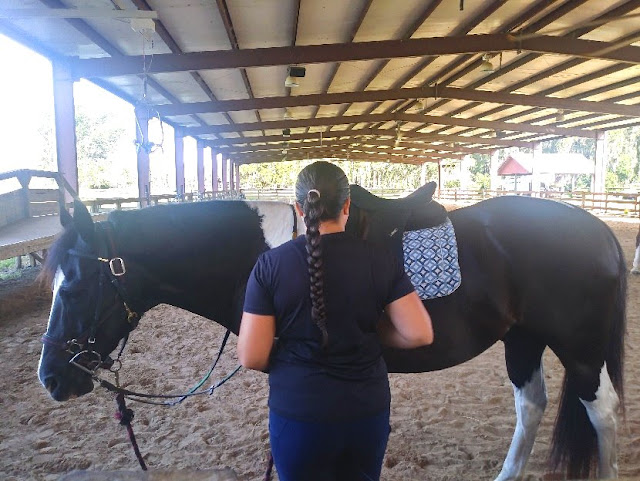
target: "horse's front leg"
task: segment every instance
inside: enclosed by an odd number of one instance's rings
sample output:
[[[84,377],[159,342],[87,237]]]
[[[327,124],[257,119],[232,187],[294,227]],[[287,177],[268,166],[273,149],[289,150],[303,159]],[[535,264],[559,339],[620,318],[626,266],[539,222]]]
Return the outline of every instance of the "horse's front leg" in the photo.
[[[510,447],[501,471],[495,481],[503,481],[521,479],[523,475],[532,450],[538,429],[547,404],[547,396],[541,357],[545,346],[529,339],[517,328],[513,328],[504,339],[505,351],[508,373],[513,385],[517,419],[514,433]]]
[[[618,478],[618,473],[616,439],[617,423],[617,414],[619,406],[619,398],[611,382],[605,363],[600,373],[600,382],[593,401],[585,401],[581,399],[582,404],[585,406],[588,416],[596,432],[597,436],[599,460],[598,471],[598,478],[603,479]]]

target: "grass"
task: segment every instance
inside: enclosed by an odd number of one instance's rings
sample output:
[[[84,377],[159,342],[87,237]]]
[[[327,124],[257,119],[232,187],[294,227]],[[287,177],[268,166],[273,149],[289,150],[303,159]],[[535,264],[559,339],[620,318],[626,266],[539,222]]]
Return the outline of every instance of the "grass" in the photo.
[[[22,276],[22,269],[16,269],[16,261],[14,257],[10,259],[0,260],[0,281],[18,279]],[[28,265],[29,260],[27,256],[22,256],[22,261],[23,265]]]

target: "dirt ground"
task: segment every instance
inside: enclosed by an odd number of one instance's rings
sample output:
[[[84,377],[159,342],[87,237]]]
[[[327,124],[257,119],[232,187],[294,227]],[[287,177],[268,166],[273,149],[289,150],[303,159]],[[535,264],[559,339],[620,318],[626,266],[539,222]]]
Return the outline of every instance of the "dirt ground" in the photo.
[[[115,407],[113,396],[99,389],[84,397],[60,404],[51,399],[35,377],[41,345],[39,340],[46,327],[50,298],[47,290],[32,283],[38,270],[28,268],[21,280],[0,282],[0,381],[3,387],[0,397],[0,480],[56,480],[64,472],[76,469],[106,470],[139,469],[123,428],[113,418]],[[503,344],[499,343],[470,362],[441,372],[392,376],[392,429],[382,475],[383,480],[491,480],[498,474],[511,438],[515,422],[512,388],[504,369]],[[263,479],[268,451],[267,410],[267,377],[262,374],[242,371],[212,396],[191,400],[173,409],[129,403],[135,410],[134,428],[147,464],[153,469],[204,469],[231,466],[242,480]],[[189,389],[201,378],[216,352],[223,333],[218,324],[168,306],[159,306],[146,315],[126,350],[122,381],[126,387],[155,392]],[[640,476],[640,345],[639,306],[640,277],[629,277],[626,379],[627,416],[619,429],[619,462],[621,478]],[[545,464],[563,371],[555,356],[547,350],[544,359],[549,402],[529,466],[527,481],[552,479]],[[607,220],[623,246],[630,267],[638,221]],[[217,380],[237,365],[233,340],[215,376]]]

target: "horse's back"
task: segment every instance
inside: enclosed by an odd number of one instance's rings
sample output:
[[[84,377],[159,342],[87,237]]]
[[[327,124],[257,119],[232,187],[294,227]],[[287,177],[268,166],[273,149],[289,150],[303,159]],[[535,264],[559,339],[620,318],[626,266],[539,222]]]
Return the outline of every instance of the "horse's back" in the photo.
[[[515,268],[540,270],[545,269],[555,276],[565,269],[573,273],[598,271],[599,275],[619,276],[619,267],[624,260],[616,238],[607,225],[599,219],[580,208],[558,201],[520,196],[504,196],[486,200],[472,206],[459,209],[450,213],[450,217],[456,229],[474,232],[476,236],[487,237],[483,240],[489,243],[509,257],[515,257],[518,261],[510,263]],[[467,235],[462,238],[463,242],[475,240]]]

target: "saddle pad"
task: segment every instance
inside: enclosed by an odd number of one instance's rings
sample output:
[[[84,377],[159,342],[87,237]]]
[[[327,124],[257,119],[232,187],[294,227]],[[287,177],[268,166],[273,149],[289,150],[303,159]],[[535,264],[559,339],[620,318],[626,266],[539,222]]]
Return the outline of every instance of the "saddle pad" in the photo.
[[[405,270],[421,299],[429,299],[446,296],[455,291],[461,285],[461,275],[458,260],[457,246],[454,229],[448,217],[445,222],[437,226],[413,231],[407,231],[403,233],[403,253]]]

